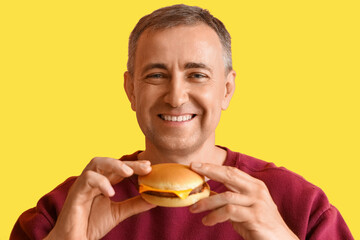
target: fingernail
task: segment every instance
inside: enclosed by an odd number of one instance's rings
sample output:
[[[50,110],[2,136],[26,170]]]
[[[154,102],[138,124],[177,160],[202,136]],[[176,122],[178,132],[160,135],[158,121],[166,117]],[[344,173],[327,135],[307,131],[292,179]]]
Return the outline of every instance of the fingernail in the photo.
[[[190,207],[191,212],[192,211],[193,212],[197,210],[198,208],[198,204],[196,203],[194,204]]]
[[[113,197],[115,195],[115,191],[112,187],[108,189],[108,191],[109,197]]]
[[[210,226],[210,225],[207,221],[208,217],[206,216],[202,218],[202,223],[206,226]]]
[[[199,162],[193,162],[191,165],[192,168],[199,168],[203,165]]]
[[[144,170],[149,170],[150,168],[150,163],[149,162],[145,162],[140,164],[140,168]]]
[[[125,173],[130,175],[133,174],[133,171],[130,167],[126,166],[124,168]]]
[[[146,165],[150,165],[152,163],[150,161],[144,160],[141,162],[141,164]]]

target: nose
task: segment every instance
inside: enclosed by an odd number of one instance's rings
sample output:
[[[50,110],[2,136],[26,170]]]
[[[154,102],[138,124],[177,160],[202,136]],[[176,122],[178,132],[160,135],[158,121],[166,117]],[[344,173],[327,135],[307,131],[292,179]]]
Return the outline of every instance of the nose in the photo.
[[[173,76],[170,80],[167,85],[167,89],[166,93],[164,97],[164,101],[173,107],[179,107],[185,103],[189,100],[187,85],[185,80],[180,76]]]

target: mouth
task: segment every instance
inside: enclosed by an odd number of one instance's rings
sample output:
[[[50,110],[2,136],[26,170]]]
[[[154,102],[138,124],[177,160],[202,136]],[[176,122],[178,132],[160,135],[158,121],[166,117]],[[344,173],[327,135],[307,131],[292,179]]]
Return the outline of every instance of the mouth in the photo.
[[[196,114],[192,114],[178,115],[178,116],[162,114],[158,114],[158,115],[161,119],[165,121],[178,122],[184,122],[189,121],[196,117]]]

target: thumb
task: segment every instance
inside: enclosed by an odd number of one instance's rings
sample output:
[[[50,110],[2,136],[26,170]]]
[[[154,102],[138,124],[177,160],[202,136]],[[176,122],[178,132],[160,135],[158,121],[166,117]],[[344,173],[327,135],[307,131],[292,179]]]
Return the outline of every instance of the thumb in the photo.
[[[132,216],[151,209],[157,206],[149,203],[147,203],[140,195],[126,200],[122,202],[113,202],[112,205],[112,210],[114,218],[114,222],[115,220],[117,224]]]

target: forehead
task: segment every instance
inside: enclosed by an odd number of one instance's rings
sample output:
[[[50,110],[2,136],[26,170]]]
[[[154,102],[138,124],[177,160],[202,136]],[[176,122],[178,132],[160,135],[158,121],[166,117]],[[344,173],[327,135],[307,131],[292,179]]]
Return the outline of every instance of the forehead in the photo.
[[[150,62],[160,62],[164,63],[177,61],[179,64],[185,62],[202,62],[214,65],[220,61],[223,65],[223,52],[221,43],[219,37],[213,29],[204,24],[199,24],[188,26],[182,25],[166,29],[156,30],[151,30],[149,29],[143,32],[138,41],[135,57],[135,70],[143,64]]]

